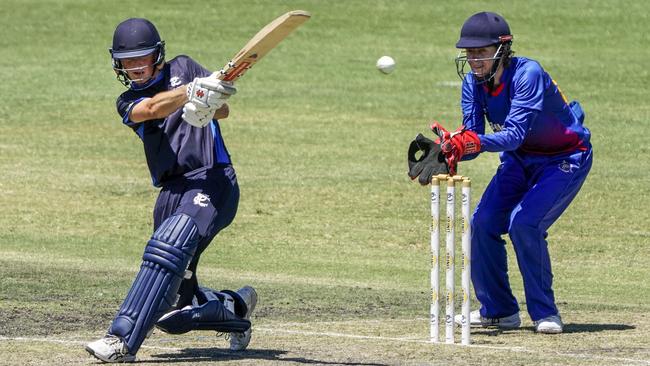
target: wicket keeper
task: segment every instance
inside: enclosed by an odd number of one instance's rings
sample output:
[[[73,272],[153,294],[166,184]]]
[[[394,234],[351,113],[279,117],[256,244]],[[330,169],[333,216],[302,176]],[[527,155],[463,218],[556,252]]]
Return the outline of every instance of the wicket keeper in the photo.
[[[161,189],[153,212],[154,223],[153,234],[146,244],[139,273],[104,337],[87,345],[85,350],[103,362],[132,362],[145,339],[155,326],[168,333],[179,334],[194,330],[213,330],[230,334],[230,350],[239,351],[248,347],[251,335],[250,317],[256,305],[257,295],[252,287],[246,286],[236,291],[225,290],[217,291],[197,285],[197,266],[200,256],[216,235],[233,221],[240,200],[236,175],[219,127],[219,120],[228,117],[227,99],[237,91],[231,83],[220,81],[190,57],[180,56],[165,61],[165,45],[154,25],[146,19],[132,18],[121,22],[115,30],[110,51],[113,67],[117,77],[128,89],[117,98],[117,110],[123,124],[132,129],[142,142],[153,185]]]
[[[471,220],[472,282],[481,307],[470,315],[471,326],[495,326],[505,328],[518,328],[521,323],[518,303],[510,288],[504,235],[508,234],[513,244],[524,285],[527,309],[538,333],[562,333],[563,325],[552,288],[553,277],[547,241],[547,230],[563,213],[580,190],[592,166],[592,149],[589,130],[583,126],[584,114],[578,102],[569,100],[538,62],[524,57],[514,57],[511,47],[513,39],[508,23],[498,13],[482,12],[473,15],[464,22],[456,47],[461,50],[456,60],[457,71],[462,80],[461,106],[463,116],[462,127],[451,133],[435,122],[432,128],[441,138],[436,142],[420,136],[409,147],[421,150],[424,155],[416,161],[411,158],[414,154],[409,150],[410,177],[425,185],[431,181],[431,176],[441,171],[439,160],[445,160],[452,175],[459,161],[474,159],[482,152],[499,152],[500,163],[478,204]],[[486,120],[494,133],[485,132]]]

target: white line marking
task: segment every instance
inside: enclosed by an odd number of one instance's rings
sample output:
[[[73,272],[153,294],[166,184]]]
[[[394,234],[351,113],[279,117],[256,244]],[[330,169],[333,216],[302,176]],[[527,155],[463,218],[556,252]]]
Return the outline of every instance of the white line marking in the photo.
[[[462,86],[462,81],[460,80],[454,80],[452,81],[443,81],[437,82],[436,81],[435,86],[450,87],[454,88],[458,88]]]
[[[394,341],[411,343],[434,344],[427,340],[412,338],[393,337],[373,336],[349,334],[345,333],[327,332],[319,332],[295,330],[290,330],[274,329],[255,327],[254,331],[261,331],[269,333],[283,333],[314,336],[339,337],[357,339],[364,339],[386,341]],[[504,347],[473,344],[468,347],[478,348],[482,348],[500,350],[504,350],[525,351],[525,348],[521,347]],[[462,346],[460,343],[449,344],[443,343],[438,343],[437,345]]]
[[[22,342],[45,343],[53,343],[73,345],[79,345],[84,346],[91,341],[79,340],[71,340],[51,338],[41,338],[19,337],[10,337],[0,336],[0,341],[18,341]],[[182,348],[174,347],[169,347],[151,346],[143,345],[141,348],[160,350],[167,351],[179,352],[183,350]]]
[[[362,339],[386,341],[394,341],[412,343],[421,343],[434,345],[478,348],[537,354],[542,354],[552,352],[548,350],[539,350],[541,351],[532,350],[522,347],[493,346],[472,344],[468,346],[464,346],[459,343],[448,344],[444,343],[440,343],[434,344],[427,340],[407,338],[374,336],[358,335],[353,334],[330,332],[319,332],[295,330],[285,330],[274,328],[274,329],[255,327],[254,330],[273,334],[282,333],[310,336],[340,337],[356,339]],[[585,354],[560,352],[554,351],[556,355],[561,356],[584,359],[633,362],[643,364],[650,365],[650,361],[618,357],[613,357]]]
[[[360,335],[354,334],[331,332],[319,332],[273,328],[255,327],[254,330],[258,332],[263,332],[271,334],[280,334],[280,333],[301,335],[306,336],[331,337],[356,339],[360,339],[384,341],[428,344],[438,346],[451,346],[477,348],[516,352],[536,354],[545,354],[552,352],[559,356],[569,357],[573,358],[637,363],[638,364],[650,365],[650,361],[620,357],[611,357],[595,355],[554,351],[544,350],[533,350],[521,347],[494,346],[473,344],[468,346],[463,346],[458,343],[450,344],[440,343],[434,344],[427,340],[407,338]],[[78,345],[84,345],[89,342],[83,340],[29,337],[12,337],[0,336],[0,341],[12,341],[52,343]],[[141,348],[174,352],[181,352],[184,348],[172,347],[150,346],[144,345]],[[206,338],[201,335],[194,338]]]

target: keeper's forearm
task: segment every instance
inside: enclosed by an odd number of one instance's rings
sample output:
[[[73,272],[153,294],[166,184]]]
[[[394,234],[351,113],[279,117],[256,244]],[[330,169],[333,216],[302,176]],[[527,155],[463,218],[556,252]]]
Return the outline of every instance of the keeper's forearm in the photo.
[[[145,99],[136,105],[131,112],[130,116],[130,120],[134,122],[142,122],[150,120],[165,118],[183,106],[188,101],[186,93],[186,86],[182,86],[175,89],[156,94],[154,97]]]

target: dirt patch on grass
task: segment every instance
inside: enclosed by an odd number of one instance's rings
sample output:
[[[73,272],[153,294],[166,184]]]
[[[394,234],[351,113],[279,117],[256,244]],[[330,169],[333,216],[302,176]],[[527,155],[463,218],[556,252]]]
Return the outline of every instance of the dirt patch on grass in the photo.
[[[0,336],[12,337],[37,336],[48,336],[77,331],[81,329],[88,330],[99,329],[107,327],[116,310],[102,307],[100,308],[94,308],[86,307],[82,309],[71,303],[61,303],[54,305],[50,303],[47,308],[39,307],[33,307],[27,308],[19,306],[7,306],[0,309],[0,318],[2,321],[0,324]]]

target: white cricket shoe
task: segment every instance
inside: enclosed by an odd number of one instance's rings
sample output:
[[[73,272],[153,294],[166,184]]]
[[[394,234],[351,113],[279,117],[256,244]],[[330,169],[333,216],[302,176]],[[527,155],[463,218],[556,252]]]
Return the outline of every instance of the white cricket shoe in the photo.
[[[234,332],[230,333],[230,351],[244,351],[249,344],[252,332],[252,326],[244,332]],[[236,291],[245,302],[247,309],[243,319],[249,320],[253,311],[254,311],[257,301],[257,293],[251,286],[246,286]]]
[[[496,327],[500,328],[509,329],[519,328],[521,324],[521,320],[520,316],[518,312],[509,316],[504,317],[500,318],[490,318],[482,317],[479,310],[475,310],[470,312],[470,327]],[[454,317],[454,321],[458,326],[462,326],[462,315],[460,314]]]
[[[553,334],[563,333],[563,323],[559,314],[557,315],[553,315],[539,320],[534,322],[535,330],[537,333]]]
[[[134,362],[136,357],[128,353],[128,350],[122,339],[113,335],[106,335],[105,337],[90,343],[86,345],[85,349],[93,356],[102,361],[109,363],[121,363]]]

